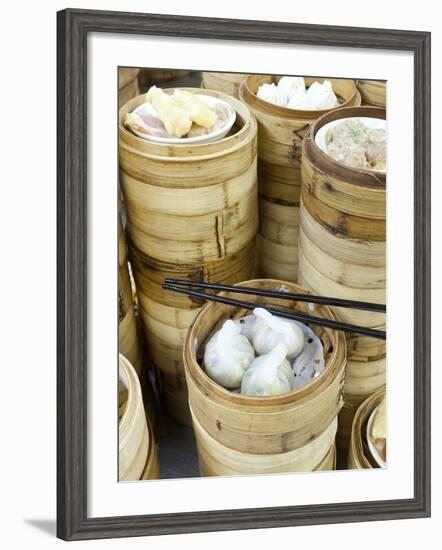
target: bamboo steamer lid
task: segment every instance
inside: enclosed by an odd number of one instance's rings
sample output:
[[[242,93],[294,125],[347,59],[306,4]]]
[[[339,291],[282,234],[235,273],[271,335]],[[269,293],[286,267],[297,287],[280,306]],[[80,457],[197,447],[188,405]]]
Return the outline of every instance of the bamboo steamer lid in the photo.
[[[267,102],[257,97],[256,93],[260,85],[277,81],[279,77],[251,75],[240,85],[240,99],[246,103],[258,120],[258,171],[260,206],[260,219],[258,251],[258,271],[260,275],[268,277],[277,277],[296,282],[298,271],[297,245],[298,239],[298,224],[288,220],[299,220],[301,173],[302,143],[315,121],[330,110],[304,110],[290,109]],[[339,108],[360,104],[360,95],[353,80],[330,79],[334,90],[341,102]],[[323,82],[324,78],[305,78],[306,86],[311,85],[315,81]]]
[[[380,388],[363,402],[358,408],[353,421],[351,431],[351,438],[348,459],[348,465],[349,469],[371,469],[377,467],[376,463],[370,452],[366,439],[366,424],[371,414],[384,398],[386,393],[385,386]]]
[[[279,396],[258,398],[235,394],[221,387],[208,377],[200,364],[206,342],[227,318],[241,318],[248,312],[219,303],[210,303],[205,306],[198,315],[187,335],[184,354],[184,363],[189,395],[189,402],[194,415],[205,432],[218,442],[231,449],[247,454],[279,454],[302,447],[325,430],[336,417],[342,405],[342,394],[346,355],[346,345],[343,333],[320,327],[312,327],[323,341],[326,360],[326,367],[322,374],[300,390]],[[299,285],[275,280],[252,280],[239,285],[273,289],[282,287],[292,292],[305,292]],[[335,318],[329,307],[314,306],[314,310],[320,317]],[[305,303],[283,301],[285,307],[307,311],[308,307]],[[249,295],[248,299],[260,305],[263,301],[261,297]],[[281,305],[280,300],[265,298],[265,303]]]

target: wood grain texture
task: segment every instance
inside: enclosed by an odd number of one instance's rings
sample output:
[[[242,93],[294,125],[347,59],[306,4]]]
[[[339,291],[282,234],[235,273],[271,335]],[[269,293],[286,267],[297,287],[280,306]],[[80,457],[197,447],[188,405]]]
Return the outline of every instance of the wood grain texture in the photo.
[[[430,516],[430,340],[430,249],[430,159],[430,84],[430,33],[412,31],[252,21],[81,10],[63,10],[57,14],[57,181],[57,319],[57,535],[66,540],[73,540],[276,527],[426,517]],[[415,399],[414,497],[402,500],[361,502],[183,513],[91,518],[87,516],[87,464],[86,460],[87,420],[87,225],[87,36],[89,32],[136,34],[205,38],[220,40],[247,40],[266,43],[307,44],[411,51],[414,57],[415,137],[414,155],[415,217],[415,292],[414,347]]]

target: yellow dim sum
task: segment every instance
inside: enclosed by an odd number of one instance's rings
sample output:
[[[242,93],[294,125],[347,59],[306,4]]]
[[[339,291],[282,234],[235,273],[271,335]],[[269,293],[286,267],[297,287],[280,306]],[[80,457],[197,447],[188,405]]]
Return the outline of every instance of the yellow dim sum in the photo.
[[[166,94],[160,89],[153,85],[146,94],[146,101],[151,103],[161,121],[162,121],[168,133],[176,137],[181,137],[187,134],[190,130],[192,125],[192,121],[187,110],[180,106],[170,95]]]
[[[196,124],[205,128],[212,128],[217,121],[217,116],[215,112],[209,108],[207,104],[202,101],[191,92],[177,89],[174,93],[173,98],[177,104],[181,106],[188,111],[190,119]]]

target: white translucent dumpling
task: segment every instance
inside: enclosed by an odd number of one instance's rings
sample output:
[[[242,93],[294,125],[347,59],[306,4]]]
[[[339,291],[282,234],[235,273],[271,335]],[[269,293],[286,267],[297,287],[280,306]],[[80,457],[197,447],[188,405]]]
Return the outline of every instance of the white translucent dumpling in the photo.
[[[235,324],[232,320],[227,320],[221,329],[216,332],[206,345],[204,357],[204,364],[206,371],[210,378],[225,388],[238,388],[241,384],[244,373],[250,366],[255,356],[253,348],[247,338],[241,334],[241,328]]]
[[[315,105],[309,97],[305,94],[296,94],[291,97],[287,105],[288,108],[302,110],[315,110],[317,109]]]
[[[270,352],[255,359],[252,363],[249,369],[245,372],[241,385],[241,394],[253,396],[271,396],[289,393],[293,388],[295,379],[290,365],[286,358],[287,348],[284,343],[280,342],[277,346],[273,348]]]
[[[285,104],[280,89],[273,83],[271,84],[262,84],[258,89],[256,93],[257,97],[263,100],[277,105],[281,105],[281,106]]]
[[[329,109],[337,107],[339,103],[337,98],[333,91],[331,81],[326,80],[321,84],[318,82],[314,82],[308,89],[306,94],[308,99],[310,100],[317,110]]]
[[[252,331],[251,338],[254,348],[259,355],[268,353],[281,342],[286,345],[287,355],[289,359],[297,356],[303,348],[304,344],[304,334],[301,328],[295,323],[279,317],[274,316],[269,312],[262,308],[255,308],[253,312],[257,318]]]
[[[303,77],[295,77],[283,76],[278,83],[278,88],[280,92],[284,104],[288,104],[290,100],[293,96],[305,96],[305,82]]]

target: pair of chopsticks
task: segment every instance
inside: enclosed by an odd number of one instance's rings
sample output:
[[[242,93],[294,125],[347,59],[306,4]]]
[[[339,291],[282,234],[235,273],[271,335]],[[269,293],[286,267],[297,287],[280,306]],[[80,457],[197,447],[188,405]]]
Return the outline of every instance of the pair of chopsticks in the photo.
[[[259,288],[243,287],[196,282],[170,278],[165,278],[161,288],[189,296],[252,310],[257,307],[263,307],[276,316],[297,321],[354,333],[385,340],[386,336],[385,331],[350,324],[305,314],[301,312],[296,312],[292,310],[243,301],[191,289],[204,289],[218,291],[226,291],[234,293],[311,303],[376,312],[386,312],[386,305],[379,304],[304,294],[300,294]]]

